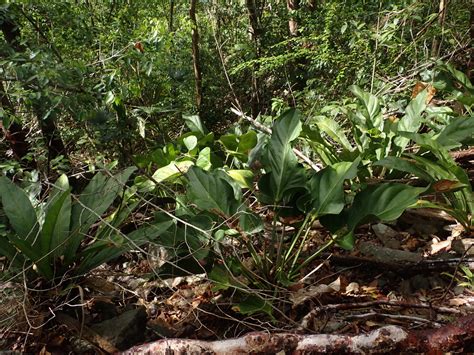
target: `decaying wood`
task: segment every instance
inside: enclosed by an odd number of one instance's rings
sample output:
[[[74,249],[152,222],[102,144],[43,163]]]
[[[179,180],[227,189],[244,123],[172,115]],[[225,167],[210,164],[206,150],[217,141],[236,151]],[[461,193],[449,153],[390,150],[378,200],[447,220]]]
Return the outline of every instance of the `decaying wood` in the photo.
[[[273,131],[269,128],[256,121],[242,112],[235,108],[230,108],[233,113],[246,120],[255,128],[261,132],[271,135]],[[297,157],[298,157],[310,166],[313,170],[317,171],[321,170],[321,167],[313,162],[313,161],[296,148],[293,148],[293,151]]]
[[[367,333],[359,335],[334,335],[324,334],[304,335],[289,333],[278,333],[274,334],[263,332],[253,332],[239,338],[219,341],[206,341],[183,339],[165,339],[132,348],[120,354],[166,354],[193,353],[200,354],[204,353],[213,354],[276,353],[283,351],[287,354],[334,353],[371,353],[375,352],[384,353],[397,351],[412,352],[423,352],[461,350],[468,346],[472,346],[474,338],[474,316],[461,318],[456,322],[436,329],[408,331],[398,326],[385,326]]]

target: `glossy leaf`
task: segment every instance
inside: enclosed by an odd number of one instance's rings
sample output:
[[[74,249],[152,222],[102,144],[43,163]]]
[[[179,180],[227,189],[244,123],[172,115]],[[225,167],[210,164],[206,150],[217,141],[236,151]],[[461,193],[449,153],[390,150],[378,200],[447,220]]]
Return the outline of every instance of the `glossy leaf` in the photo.
[[[398,124],[397,130],[400,131],[413,132],[417,132],[421,126],[422,122],[421,114],[426,108],[426,100],[427,92],[428,91],[424,90],[415,97],[409,104],[406,109],[405,115],[401,118]],[[409,142],[408,138],[397,136],[394,140],[400,151],[403,151]]]
[[[239,203],[235,198],[233,187],[223,178],[219,176],[217,172],[206,172],[199,168],[195,167],[191,167],[187,174],[189,180],[188,193],[189,199],[199,208],[205,210],[217,210],[228,216],[234,214],[238,207]]]
[[[53,255],[57,257],[61,255],[63,249],[67,247],[66,243],[70,232],[71,210],[71,197],[68,179],[66,175],[61,175],[55,183],[54,188],[51,192],[48,202],[48,206],[41,232],[41,241],[42,249],[44,254],[54,250]]]
[[[204,170],[208,170],[212,167],[211,158],[211,151],[209,147],[206,147],[200,151],[198,157],[196,161],[196,166],[197,166]]]
[[[361,192],[357,194],[349,211],[348,218],[348,225],[350,230],[354,230],[356,226],[370,219],[374,219],[382,221],[391,221],[396,219],[409,207],[417,202],[420,194],[427,190],[427,188],[421,187],[415,187],[403,184],[393,183],[384,183],[370,186]]]
[[[267,160],[269,166],[264,168],[270,171],[262,177],[259,182],[259,186],[262,192],[274,202],[277,203],[281,201],[283,197],[288,198],[292,196],[292,190],[305,187],[306,182],[305,171],[299,164],[290,143],[298,137],[302,127],[300,120],[300,115],[297,110],[291,109],[282,114],[274,124],[272,135],[267,150]]]
[[[473,139],[474,135],[474,117],[456,117],[458,118],[453,118],[449,125],[445,126],[439,134],[435,138],[438,143],[445,148],[449,150],[461,146],[464,141],[468,139]]]
[[[25,191],[13,183],[7,178],[2,176],[0,179],[0,193],[2,200],[3,209],[10,223],[18,236],[32,245],[38,241],[39,231],[39,226],[36,213]]]
[[[375,128],[382,132],[383,128],[383,118],[381,114],[380,106],[378,98],[374,95],[370,93],[364,91],[359,87],[353,84],[350,88],[351,92],[357,97],[362,105],[362,110],[356,112],[357,117],[361,120],[361,123],[365,126],[364,128],[368,130]]]
[[[184,115],[183,118],[185,122],[185,123],[192,133],[193,132],[201,133],[203,136],[206,135],[207,131],[198,115]]]
[[[346,179],[353,179],[357,174],[357,167],[360,162],[360,158],[353,162],[341,162],[325,168],[314,175],[310,182],[311,205],[313,213],[319,216],[327,214],[337,214],[341,212],[345,205],[343,184]]]

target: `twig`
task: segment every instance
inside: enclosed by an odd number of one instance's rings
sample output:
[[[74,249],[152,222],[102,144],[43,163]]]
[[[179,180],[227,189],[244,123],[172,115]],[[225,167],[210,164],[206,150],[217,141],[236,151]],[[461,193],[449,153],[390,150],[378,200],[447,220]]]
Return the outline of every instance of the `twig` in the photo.
[[[250,117],[246,115],[241,111],[234,107],[233,106],[230,110],[235,114],[242,118],[246,120],[254,127],[258,130],[264,133],[272,135],[272,130],[269,128],[256,121]],[[293,152],[302,160],[308,164],[312,169],[316,171],[320,171],[321,170],[321,166],[315,163],[300,151],[298,149],[294,148],[293,147]]]
[[[386,306],[408,308],[414,308],[431,309],[438,312],[456,314],[460,314],[462,311],[452,308],[435,306],[427,304],[420,304],[403,302],[384,300],[374,300],[376,301],[358,302],[352,303],[332,304],[324,305],[316,307],[305,316],[300,323],[301,325],[301,329],[307,329],[309,324],[316,316],[322,312],[333,311],[349,310],[354,309],[365,308],[377,306]]]
[[[436,322],[420,317],[404,315],[392,314],[387,313],[369,312],[369,313],[349,315],[345,318],[352,320],[366,320],[380,318],[380,317],[393,319],[400,320],[405,320],[412,321],[420,323],[429,323],[436,327],[441,327],[440,323]]]

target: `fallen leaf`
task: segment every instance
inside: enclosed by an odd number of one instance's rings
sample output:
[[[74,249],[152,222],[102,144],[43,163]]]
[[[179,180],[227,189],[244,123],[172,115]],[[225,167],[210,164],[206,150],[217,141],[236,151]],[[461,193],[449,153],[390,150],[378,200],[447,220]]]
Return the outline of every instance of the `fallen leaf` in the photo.
[[[464,305],[468,303],[466,299],[462,298],[453,298],[449,300],[449,305],[452,306],[460,306]]]

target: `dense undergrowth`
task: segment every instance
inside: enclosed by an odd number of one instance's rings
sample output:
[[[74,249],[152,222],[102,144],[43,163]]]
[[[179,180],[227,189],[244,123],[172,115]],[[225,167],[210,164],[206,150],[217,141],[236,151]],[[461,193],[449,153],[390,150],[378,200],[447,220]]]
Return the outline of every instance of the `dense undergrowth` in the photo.
[[[129,30],[142,41],[119,38],[104,25],[111,19],[105,4],[90,4],[97,12],[89,28],[83,24],[89,9],[56,3],[47,17],[44,3],[31,8],[2,4],[5,61],[1,63],[9,90],[2,89],[2,122],[10,157],[1,161],[0,192],[0,275],[5,297],[0,302],[0,332],[10,334],[27,329],[28,337],[55,322],[57,311],[86,320],[88,283],[101,272],[112,272],[116,278],[143,266],[147,272],[139,276],[150,283],[194,275],[211,283],[211,295],[228,299],[228,308],[239,320],[255,315],[275,327],[284,327],[292,315],[293,292],[302,288],[332,252],[357,249],[358,231],[373,222],[394,222],[408,210],[423,209],[442,211],[460,228],[459,238],[472,236],[474,207],[471,166],[461,166],[457,153],[472,150],[474,131],[474,88],[468,76],[447,61],[429,59],[417,50],[417,39],[439,39],[432,18],[425,29],[415,15],[429,10],[420,4],[386,9],[352,9],[358,16],[336,1],[329,1],[310,16],[301,9],[312,9],[313,1],[288,11],[289,19],[262,7],[258,23],[269,21],[273,29],[264,30],[251,21],[250,39],[236,29],[243,19],[232,25],[216,4],[206,9],[208,17],[202,18],[203,46],[204,100],[194,94],[188,55],[175,49],[190,44],[195,25],[184,16],[169,19],[168,27],[149,16],[150,4],[144,9],[128,4],[131,12],[148,18],[140,27],[128,22],[125,11],[112,16],[118,27]],[[87,34],[83,39],[75,38],[74,30],[61,32],[55,38],[52,24],[50,40],[27,10],[63,27],[62,9],[71,8],[77,15],[70,26]],[[473,287],[472,271],[464,265],[444,275],[465,287]],[[94,53],[83,49],[101,42],[120,44],[121,50],[110,49],[111,58],[94,60]],[[410,20],[419,33],[409,40],[396,24]],[[282,40],[288,21],[300,21],[300,32]],[[446,30],[447,42],[432,58],[448,53],[457,35]],[[360,53],[370,55],[370,65],[356,68]],[[234,35],[235,47],[223,54],[224,43]],[[463,19],[455,17],[447,19],[449,29]],[[23,29],[30,42],[20,40],[18,28]],[[397,59],[401,67],[384,60],[384,56]],[[340,12],[342,28],[333,24]],[[232,111],[240,116],[238,121],[228,118]],[[33,42],[35,32],[45,41]],[[211,59],[219,57],[219,71]],[[222,87],[229,87],[230,95],[222,94]],[[237,6],[226,5],[236,15]],[[73,86],[80,77],[81,88]],[[93,42],[96,31],[101,40]],[[66,59],[60,51],[69,51]]]

